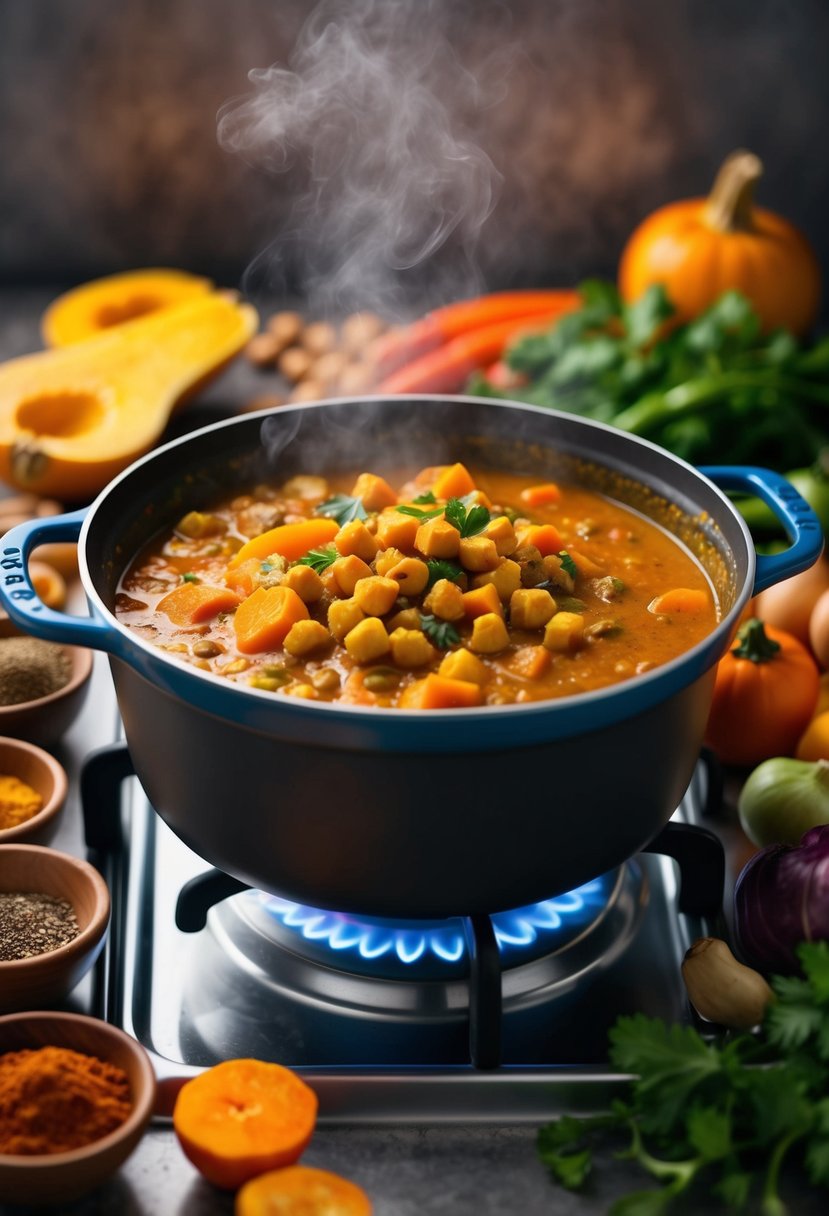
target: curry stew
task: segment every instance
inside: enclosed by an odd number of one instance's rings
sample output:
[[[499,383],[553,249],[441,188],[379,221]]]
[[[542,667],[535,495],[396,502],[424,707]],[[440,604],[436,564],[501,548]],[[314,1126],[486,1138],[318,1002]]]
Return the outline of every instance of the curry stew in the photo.
[[[146,547],[122,577],[114,606],[119,619],[155,645],[215,675],[278,695],[362,705],[437,708],[534,701],[576,694],[626,680],[684,653],[714,629],[719,613],[709,581],[698,563],[671,535],[643,516],[588,489],[456,465],[429,467],[398,486],[369,471],[348,479],[305,475],[187,513],[170,534]]]

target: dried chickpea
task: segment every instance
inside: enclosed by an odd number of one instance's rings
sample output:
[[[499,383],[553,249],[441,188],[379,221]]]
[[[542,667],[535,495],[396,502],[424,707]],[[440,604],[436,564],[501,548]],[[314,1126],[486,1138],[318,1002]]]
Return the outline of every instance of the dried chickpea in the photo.
[[[422,593],[426,587],[429,577],[429,569],[426,563],[416,558],[404,558],[388,571],[388,578],[397,582],[401,593],[410,596],[416,596]]]
[[[354,627],[345,637],[344,644],[350,656],[359,664],[369,663],[386,654],[390,648],[390,641],[384,625],[377,616],[367,617]]]
[[[429,613],[449,621],[460,620],[465,614],[465,609],[462,590],[455,583],[447,579],[438,579],[423,602],[423,608]]]
[[[321,356],[333,350],[337,344],[337,335],[333,326],[327,322],[319,321],[307,325],[299,337],[304,350],[314,356]]]
[[[285,638],[283,643],[284,651],[296,657],[300,657],[330,644],[332,640],[331,634],[321,623],[311,620],[302,620],[294,623]]]
[[[275,337],[280,344],[281,350],[296,343],[300,336],[303,326],[303,319],[299,313],[292,311],[281,311],[271,315],[266,324],[267,331]]]
[[[332,572],[336,584],[343,596],[352,596],[358,581],[372,576],[372,570],[362,559],[354,555],[338,558],[329,568]]]
[[[263,331],[251,338],[245,348],[245,356],[253,365],[261,369],[274,368],[278,356],[283,348],[276,337],[270,331]]]
[[[363,620],[365,615],[357,603],[352,598],[342,600],[336,600],[330,604],[327,617],[328,627],[330,631],[337,640],[342,642],[350,631]]]
[[[435,650],[424,633],[415,629],[396,628],[390,635],[390,641],[393,661],[399,666],[407,668],[419,667],[431,662],[435,656]]]
[[[277,366],[280,373],[293,383],[297,384],[309,374],[312,366],[313,360],[308,351],[295,347],[289,347],[280,354]]]
[[[376,617],[382,616],[389,612],[400,594],[400,586],[393,578],[376,575],[372,575],[361,579],[355,584],[352,597],[366,615]]]

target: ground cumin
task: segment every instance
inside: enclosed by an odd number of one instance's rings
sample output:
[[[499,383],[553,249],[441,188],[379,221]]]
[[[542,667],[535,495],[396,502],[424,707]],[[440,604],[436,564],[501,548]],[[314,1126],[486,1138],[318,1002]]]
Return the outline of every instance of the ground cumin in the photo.
[[[0,639],[0,705],[10,705],[40,698],[57,691],[69,682],[71,675],[71,665],[68,656],[59,645],[34,638],[23,636],[14,636]]]
[[[2,774],[0,778],[0,831],[17,826],[34,816],[43,807],[43,799],[32,787],[15,776]]]
[[[108,1134],[125,1121],[132,1108],[128,1076],[120,1068],[93,1056],[58,1047],[49,1046],[38,1049],[10,1052],[0,1055],[0,1154],[31,1155],[58,1153],[84,1146]]]

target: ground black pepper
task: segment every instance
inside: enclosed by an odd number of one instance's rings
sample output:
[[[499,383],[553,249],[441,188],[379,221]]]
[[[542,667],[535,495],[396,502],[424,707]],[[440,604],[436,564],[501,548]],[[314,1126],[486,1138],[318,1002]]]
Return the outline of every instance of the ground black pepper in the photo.
[[[72,941],[80,932],[74,909],[68,901],[47,894],[27,892],[0,892],[0,961],[18,960],[46,953]]]
[[[40,639],[23,636],[14,636],[0,639],[0,705],[10,705],[40,698],[58,690],[70,680],[71,666],[68,656],[60,646]]]

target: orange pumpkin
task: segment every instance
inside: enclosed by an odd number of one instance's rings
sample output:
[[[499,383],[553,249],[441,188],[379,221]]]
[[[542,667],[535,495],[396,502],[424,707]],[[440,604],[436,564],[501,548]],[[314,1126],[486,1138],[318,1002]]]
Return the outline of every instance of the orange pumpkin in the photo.
[[[619,288],[628,303],[637,300],[652,283],[663,283],[681,322],[695,318],[727,290],[738,290],[751,300],[766,330],[784,327],[799,335],[809,331],[817,315],[820,293],[820,269],[814,253],[804,236],[789,221],[771,211],[753,206],[753,187],[763,171],[760,159],[747,151],[733,152],[722,165],[709,197],[675,201],[655,211],[637,227],[624,249],[619,270]]]
[[[772,757],[792,755],[814,711],[819,691],[819,673],[816,664],[804,646],[793,636],[753,618],[745,622],[738,631],[736,643],[718,664],[711,708],[704,740],[725,764],[754,765]]]

